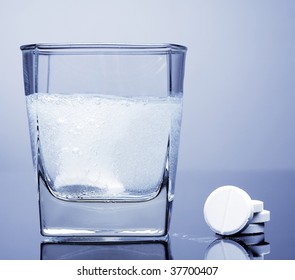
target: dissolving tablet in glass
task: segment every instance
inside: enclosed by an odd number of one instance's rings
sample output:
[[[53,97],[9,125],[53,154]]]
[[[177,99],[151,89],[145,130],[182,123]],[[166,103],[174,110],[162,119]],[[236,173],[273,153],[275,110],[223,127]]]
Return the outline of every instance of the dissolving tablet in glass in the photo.
[[[218,188],[211,193],[207,199],[204,206],[204,217],[206,222],[213,231],[219,234],[224,235],[229,235],[237,233],[245,228],[251,220],[253,216],[253,206],[252,201],[249,195],[243,190],[237,187],[228,185],[230,186],[223,186]]]

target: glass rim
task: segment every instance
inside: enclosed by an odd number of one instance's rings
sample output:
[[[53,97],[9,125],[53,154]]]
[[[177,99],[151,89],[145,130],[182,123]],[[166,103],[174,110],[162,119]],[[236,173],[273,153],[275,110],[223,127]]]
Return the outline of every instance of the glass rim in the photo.
[[[187,47],[177,44],[164,43],[158,44],[138,44],[116,43],[39,43],[35,44],[28,44],[20,46],[21,51],[30,51],[34,50],[43,53],[57,53],[80,52],[84,52],[82,51],[90,52],[94,51],[103,52],[128,53],[138,53],[157,54],[180,53],[184,53],[187,51]]]

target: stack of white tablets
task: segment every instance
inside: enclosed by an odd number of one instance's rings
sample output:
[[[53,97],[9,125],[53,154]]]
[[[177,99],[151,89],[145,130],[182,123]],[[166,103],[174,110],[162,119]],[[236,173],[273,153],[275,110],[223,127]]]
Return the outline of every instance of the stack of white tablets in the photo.
[[[211,193],[207,199],[204,206],[204,213],[205,221],[213,231],[221,235],[248,234],[253,234],[264,233],[264,224],[270,220],[270,211],[264,209],[263,202],[258,200],[252,200],[248,194],[243,190],[237,187],[228,185],[229,186],[223,186],[218,188]]]

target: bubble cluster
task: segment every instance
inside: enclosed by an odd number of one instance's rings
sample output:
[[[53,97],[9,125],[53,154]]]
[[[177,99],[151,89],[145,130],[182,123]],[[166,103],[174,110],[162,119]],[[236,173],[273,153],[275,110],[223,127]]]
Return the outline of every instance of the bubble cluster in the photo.
[[[85,199],[101,199],[151,196],[157,192],[162,180],[168,153],[171,171],[176,172],[176,166],[182,106],[181,99],[176,97],[158,98],[153,97],[131,98],[98,95],[82,94],[65,95],[61,94],[45,94],[40,93],[27,96],[27,104],[33,151],[35,155],[37,136],[42,163],[46,178],[51,178],[53,192],[59,197],[81,197]]]

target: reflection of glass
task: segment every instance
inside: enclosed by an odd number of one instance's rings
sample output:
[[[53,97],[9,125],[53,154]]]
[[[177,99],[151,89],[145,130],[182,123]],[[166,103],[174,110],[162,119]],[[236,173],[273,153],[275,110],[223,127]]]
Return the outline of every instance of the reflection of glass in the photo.
[[[205,255],[205,259],[218,260],[247,260],[264,259],[264,255],[269,254],[270,252],[270,244],[264,241],[264,234],[259,234],[255,235],[245,235],[237,236],[233,237],[219,238],[215,240],[207,247]]]
[[[38,180],[40,198],[41,234],[50,236],[165,236],[168,230],[170,205],[173,199],[182,111],[184,64],[186,47],[171,44],[155,45],[94,44],[35,44],[22,46],[25,92],[29,121],[33,158]]]
[[[41,259],[46,260],[167,260],[172,258],[170,252],[169,242],[134,242],[130,243],[116,242],[109,242],[105,243],[41,243]]]

